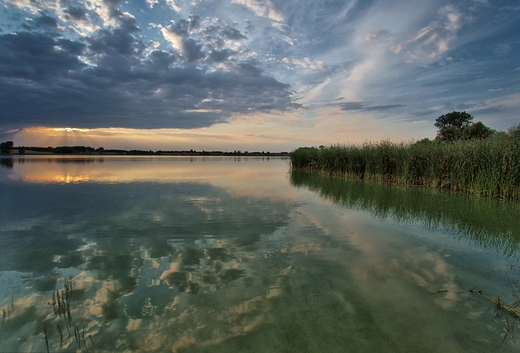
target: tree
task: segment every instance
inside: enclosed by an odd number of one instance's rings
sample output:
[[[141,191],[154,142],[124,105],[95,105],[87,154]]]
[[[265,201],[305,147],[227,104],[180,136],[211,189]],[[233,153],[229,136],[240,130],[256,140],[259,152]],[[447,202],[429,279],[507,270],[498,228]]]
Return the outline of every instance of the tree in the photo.
[[[473,116],[465,111],[461,112],[457,111],[454,111],[449,113],[441,115],[436,119],[435,126],[440,130],[444,128],[451,127],[456,127],[462,130],[470,125],[473,119]]]
[[[10,154],[10,150],[12,149],[14,145],[13,141],[8,141],[0,143],[0,153],[3,154]]]
[[[483,139],[490,137],[493,133],[494,131],[490,128],[486,126],[480,121],[478,122],[473,124],[465,128],[464,129],[462,134],[464,139],[468,140]]]
[[[417,141],[412,145],[428,145],[434,142],[428,138],[424,138],[422,139]]]
[[[443,141],[452,141],[459,140],[463,138],[463,130],[468,127],[469,127],[473,119],[472,115],[466,112],[455,111],[439,116],[436,120],[435,125],[438,129],[436,140]]]
[[[448,126],[450,127],[445,127],[440,129],[435,140],[440,141],[450,142],[459,140],[461,139],[463,135],[462,133],[462,129],[459,128],[454,126]]]
[[[516,125],[516,124],[514,125],[508,129],[508,135],[512,137],[520,140],[520,125]]]

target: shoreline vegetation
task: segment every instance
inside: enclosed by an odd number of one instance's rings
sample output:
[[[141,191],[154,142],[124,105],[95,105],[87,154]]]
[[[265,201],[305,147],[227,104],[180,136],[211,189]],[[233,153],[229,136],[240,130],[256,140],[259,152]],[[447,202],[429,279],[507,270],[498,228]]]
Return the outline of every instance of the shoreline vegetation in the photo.
[[[376,143],[366,143],[360,146],[339,145],[314,147],[303,147],[291,152],[291,169],[296,170],[391,183],[395,185],[408,186],[419,186],[452,191],[482,197],[489,197],[512,201],[520,201],[520,125],[514,125],[506,132],[493,130],[480,122],[473,123],[474,116],[466,112],[453,111],[438,117],[434,125],[438,129],[437,136],[433,141],[427,138],[411,143],[394,143],[387,141]]]
[[[414,143],[394,143],[387,141],[376,143],[367,143],[361,146],[336,145],[328,147],[303,147],[291,152],[291,169],[381,182],[405,186],[421,186],[458,192],[483,197],[492,197],[512,201],[520,201],[520,139],[506,138],[492,138],[480,140],[445,142],[425,140]]]

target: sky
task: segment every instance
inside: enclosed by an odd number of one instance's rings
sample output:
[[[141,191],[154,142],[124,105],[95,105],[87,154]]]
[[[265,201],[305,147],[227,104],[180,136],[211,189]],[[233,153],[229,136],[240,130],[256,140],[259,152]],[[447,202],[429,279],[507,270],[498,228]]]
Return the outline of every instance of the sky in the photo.
[[[0,0],[0,141],[13,140],[16,146],[43,146],[84,145],[94,147],[158,150],[290,151],[302,146],[353,144],[384,140],[407,142],[436,137],[435,118],[450,111],[467,111],[492,129],[505,130],[520,121],[520,2],[513,0],[274,0]]]

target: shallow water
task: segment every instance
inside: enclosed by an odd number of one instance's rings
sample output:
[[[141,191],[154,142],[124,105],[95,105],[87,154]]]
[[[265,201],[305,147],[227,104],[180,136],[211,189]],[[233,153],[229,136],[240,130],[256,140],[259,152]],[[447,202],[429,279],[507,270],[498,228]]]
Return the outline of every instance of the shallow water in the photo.
[[[517,352],[520,348],[520,333],[508,315],[497,315],[494,305],[481,296],[456,290],[473,289],[514,304],[513,288],[520,279],[518,256],[520,209],[517,205],[419,189],[405,189],[289,172],[289,160],[280,158],[156,157],[25,157],[2,160],[0,171],[0,300],[4,311],[0,333],[0,351],[58,351],[255,352]],[[429,290],[451,289],[446,293],[429,294]]]

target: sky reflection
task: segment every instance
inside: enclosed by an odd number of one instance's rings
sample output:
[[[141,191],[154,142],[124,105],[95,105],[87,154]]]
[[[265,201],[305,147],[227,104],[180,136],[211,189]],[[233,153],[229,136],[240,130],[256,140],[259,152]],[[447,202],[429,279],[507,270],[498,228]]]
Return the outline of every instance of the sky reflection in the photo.
[[[11,163],[13,167],[9,175],[9,179],[38,183],[69,183],[86,182],[109,183],[150,182],[209,181],[225,179],[235,182],[255,182],[251,178],[257,179],[266,177],[265,168],[259,161],[276,163],[282,161],[288,161],[284,163],[278,163],[279,168],[286,168],[289,162],[289,158],[273,157],[258,158],[250,157],[154,157],[141,156],[131,157],[105,156],[101,157],[79,156],[48,157],[42,156],[13,158]],[[223,161],[231,161],[234,163],[220,163]],[[247,164],[248,168],[241,168],[243,164]],[[202,163],[205,168],[200,168]]]
[[[510,295],[503,269],[508,261],[437,231],[420,226],[378,220],[368,213],[332,203],[316,193],[290,186],[286,160],[184,159],[143,158],[139,159],[110,158],[103,161],[15,161],[12,168],[2,168],[0,191],[8,201],[0,204],[0,300],[5,313],[0,333],[4,350],[46,351],[45,331],[51,351],[170,351],[174,352],[293,351],[343,351],[347,346],[358,352],[386,352],[412,350],[488,352],[500,344],[500,326],[483,306],[460,293],[430,297],[426,291],[440,288],[461,289],[472,285],[507,299]],[[54,175],[89,175],[89,182],[55,182]],[[57,313],[53,301],[58,290],[65,308]],[[513,339],[503,346],[504,352],[514,351]],[[26,176],[42,176],[37,183]],[[484,271],[493,272],[494,276],[483,276]],[[70,283],[70,294],[64,286]]]

